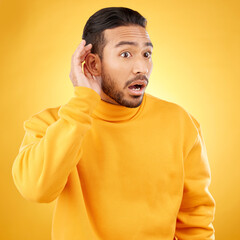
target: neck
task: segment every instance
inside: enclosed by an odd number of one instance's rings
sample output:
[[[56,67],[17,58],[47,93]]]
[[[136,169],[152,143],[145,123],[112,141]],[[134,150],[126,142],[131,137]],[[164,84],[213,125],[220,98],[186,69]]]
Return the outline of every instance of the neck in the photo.
[[[100,95],[102,100],[105,102],[116,105],[120,105],[120,104],[116,102],[116,101],[107,95],[102,91],[101,91]]]
[[[138,115],[144,107],[145,101],[145,94],[141,105],[135,108],[129,108],[118,104],[110,103],[102,99],[94,110],[92,114],[93,117],[97,119],[100,119],[104,121],[113,122],[117,122],[128,121],[138,116]]]

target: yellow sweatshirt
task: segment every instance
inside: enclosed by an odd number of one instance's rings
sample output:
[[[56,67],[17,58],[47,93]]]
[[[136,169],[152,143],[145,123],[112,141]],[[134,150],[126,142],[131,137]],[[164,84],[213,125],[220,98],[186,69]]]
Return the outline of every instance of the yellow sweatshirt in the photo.
[[[62,106],[43,110],[24,123],[24,127],[26,132],[19,152],[13,164],[13,176],[15,184],[22,195],[27,199],[38,202],[50,202],[57,199],[53,220],[52,235],[52,240],[172,240],[175,236],[180,240],[205,240],[214,239],[214,230],[212,225],[215,208],[215,203],[208,189],[210,182],[210,171],[206,151],[199,124],[195,119],[178,105],[159,99],[148,94],[144,95],[142,104],[137,108],[129,108],[104,102],[94,90],[84,87],[75,87],[73,96],[68,103]]]

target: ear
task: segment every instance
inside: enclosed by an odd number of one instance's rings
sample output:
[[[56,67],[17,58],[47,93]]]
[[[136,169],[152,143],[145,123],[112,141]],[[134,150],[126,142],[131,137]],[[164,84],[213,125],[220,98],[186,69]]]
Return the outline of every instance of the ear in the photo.
[[[85,61],[85,63],[87,68],[92,75],[95,76],[100,76],[101,74],[101,60],[99,56],[96,54],[90,53],[86,56]]]

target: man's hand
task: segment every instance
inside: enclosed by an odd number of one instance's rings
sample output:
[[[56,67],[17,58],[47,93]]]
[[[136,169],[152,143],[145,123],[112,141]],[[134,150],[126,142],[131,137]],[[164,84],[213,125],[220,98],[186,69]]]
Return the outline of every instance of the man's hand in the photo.
[[[92,44],[87,44],[89,45],[85,46],[86,42],[87,41],[83,40],[81,42],[74,53],[72,57],[71,66],[71,71],[69,75],[74,87],[77,86],[87,87],[92,89],[98,93],[100,96],[101,88],[101,81],[91,74],[87,68],[86,64],[84,62],[83,69],[82,71],[82,65],[85,60],[86,56],[90,53],[92,46]]]

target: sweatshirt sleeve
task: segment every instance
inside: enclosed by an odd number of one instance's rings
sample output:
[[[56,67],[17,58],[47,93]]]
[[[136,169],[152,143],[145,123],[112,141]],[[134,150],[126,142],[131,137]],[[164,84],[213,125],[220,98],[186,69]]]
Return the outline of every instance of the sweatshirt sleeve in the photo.
[[[29,120],[24,123],[25,135],[18,154],[13,164],[12,171],[14,182],[20,193],[28,200],[39,202],[50,202],[57,198],[65,186],[69,175],[80,159],[81,155],[81,146],[83,139],[87,132],[91,127],[92,119],[90,115],[100,100],[100,96],[92,89],[84,87],[75,87],[73,96],[68,103],[59,108],[57,121],[47,110],[35,115]]]
[[[211,177],[210,174],[210,169],[207,156],[206,149],[202,135],[201,130],[198,124],[198,133],[194,143],[186,158],[184,160],[184,172],[185,176],[184,185],[183,197],[179,212],[177,217],[176,230],[176,235],[177,239],[182,240],[214,240],[215,238],[213,225],[212,223],[214,219],[215,209],[215,202],[208,189],[210,182]]]

